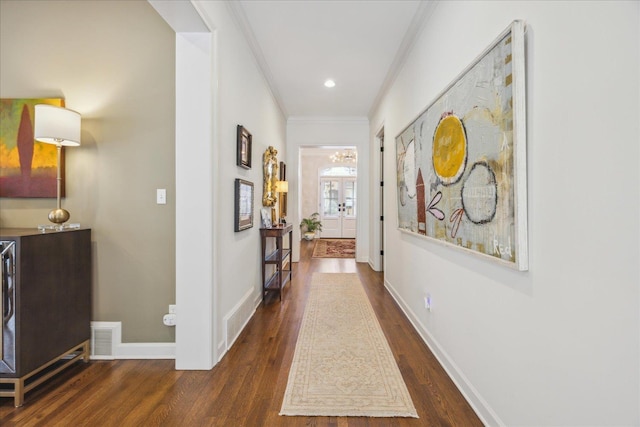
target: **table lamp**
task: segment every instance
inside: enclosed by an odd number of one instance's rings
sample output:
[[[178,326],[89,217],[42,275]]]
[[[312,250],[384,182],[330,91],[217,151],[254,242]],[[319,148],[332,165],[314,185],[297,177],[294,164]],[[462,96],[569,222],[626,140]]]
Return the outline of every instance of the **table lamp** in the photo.
[[[48,220],[55,224],[54,228],[59,230],[64,229],[64,224],[70,217],[69,212],[61,208],[61,152],[62,146],[80,146],[81,122],[81,118],[80,114],[72,110],[47,104],[39,104],[35,106],[35,117],[34,136],[37,141],[56,145],[57,149],[57,207],[48,214]]]
[[[288,191],[288,181],[277,181],[275,187],[275,191],[280,194],[279,200],[280,214],[280,221],[282,224],[286,224],[285,217],[287,213],[286,200],[287,195]]]

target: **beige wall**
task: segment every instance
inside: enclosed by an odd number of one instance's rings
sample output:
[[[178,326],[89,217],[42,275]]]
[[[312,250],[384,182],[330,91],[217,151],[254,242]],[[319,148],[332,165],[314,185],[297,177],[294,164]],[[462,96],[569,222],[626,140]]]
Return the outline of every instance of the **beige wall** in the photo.
[[[175,34],[146,1],[4,1],[0,2],[0,97],[8,98],[64,97],[68,107],[82,113],[82,147],[67,149],[67,196],[62,205],[71,212],[71,221],[92,228],[94,257],[93,319],[104,321],[123,321],[123,342],[171,342],[175,340],[173,328],[162,325],[162,316],[175,298],[175,193],[174,188]],[[56,204],[54,199],[4,199],[0,200],[0,225],[33,227],[46,222],[47,213]],[[167,188],[168,205],[155,205],[156,188]]]

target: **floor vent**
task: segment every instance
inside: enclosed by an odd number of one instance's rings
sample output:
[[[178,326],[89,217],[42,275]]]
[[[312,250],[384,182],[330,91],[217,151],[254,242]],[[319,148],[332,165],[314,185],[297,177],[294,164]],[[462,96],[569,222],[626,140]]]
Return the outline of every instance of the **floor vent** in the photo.
[[[121,326],[121,322],[91,322],[91,358],[94,359],[111,360],[115,359],[115,346],[120,343]]]
[[[238,305],[236,305],[229,315],[224,318],[225,326],[225,336],[226,350],[228,350],[240,334],[255,311],[255,304],[252,297],[252,291],[249,291]]]

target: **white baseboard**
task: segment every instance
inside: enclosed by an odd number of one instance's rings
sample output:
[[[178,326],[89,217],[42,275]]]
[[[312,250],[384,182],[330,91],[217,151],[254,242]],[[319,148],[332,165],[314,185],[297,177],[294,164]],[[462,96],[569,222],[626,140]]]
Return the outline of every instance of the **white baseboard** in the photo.
[[[249,289],[241,299],[223,318],[223,322],[224,338],[218,343],[217,350],[218,358],[217,362],[220,362],[224,356],[235,342],[253,316],[257,308],[261,302],[261,295],[255,293],[255,289]]]
[[[115,347],[115,359],[171,359],[175,360],[176,350],[176,343],[121,343]]]
[[[121,343],[122,332],[121,334],[122,326],[121,322],[102,322],[96,321],[91,323],[92,335],[90,360],[140,359],[175,359],[176,351],[176,344],[172,342],[162,343]],[[99,354],[95,354],[97,350]],[[96,339],[100,340],[98,343]]]
[[[378,266],[376,262],[370,258],[369,258],[367,262],[371,269],[376,272],[383,272],[382,267],[381,265],[378,269]]]
[[[121,343],[122,327],[122,322],[107,322],[96,321],[91,322],[92,334],[91,351],[90,360],[142,359],[176,359],[176,343]],[[220,361],[246,326],[261,302],[261,296],[251,289],[243,297],[233,309],[224,317],[224,330],[225,336],[217,344],[218,363]],[[99,350],[97,355],[95,349]]]
[[[226,341],[222,340],[218,342],[217,349],[217,359],[216,364],[220,362],[226,353],[227,351],[226,347],[225,342]]]
[[[498,416],[483,398],[477,390],[470,382],[458,366],[430,333],[411,309],[396,291],[385,277],[384,286],[390,293],[415,329],[459,390],[483,423],[484,425],[499,426],[505,426]]]
[[[225,339],[225,347],[224,352],[228,351],[246,326],[249,321],[253,316],[260,302],[259,296],[256,296],[255,289],[251,288],[245,294],[237,304],[225,315],[223,320]]]

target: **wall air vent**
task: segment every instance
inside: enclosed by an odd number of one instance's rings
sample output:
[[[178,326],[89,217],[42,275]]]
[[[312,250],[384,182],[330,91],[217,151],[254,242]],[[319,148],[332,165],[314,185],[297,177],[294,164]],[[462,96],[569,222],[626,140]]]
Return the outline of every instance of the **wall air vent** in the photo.
[[[256,307],[259,301],[255,301],[255,296],[251,290],[245,294],[242,300],[238,303],[224,319],[225,329],[225,340],[226,352],[231,347],[255,312]]]
[[[120,342],[121,332],[121,322],[91,322],[91,359],[102,360],[111,360],[115,359],[115,345]]]

